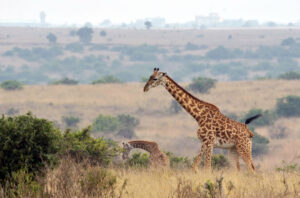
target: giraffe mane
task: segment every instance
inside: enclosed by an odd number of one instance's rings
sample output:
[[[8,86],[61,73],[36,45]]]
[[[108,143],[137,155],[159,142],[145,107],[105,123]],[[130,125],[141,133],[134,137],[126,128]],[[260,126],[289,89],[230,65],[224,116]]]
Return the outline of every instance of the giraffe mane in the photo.
[[[218,107],[212,104],[201,100],[194,96],[190,93],[187,91],[173,80],[172,78],[167,75],[165,76],[173,83],[181,89],[182,89],[182,91],[192,98],[203,103],[204,103],[212,108],[216,110],[219,110]]]

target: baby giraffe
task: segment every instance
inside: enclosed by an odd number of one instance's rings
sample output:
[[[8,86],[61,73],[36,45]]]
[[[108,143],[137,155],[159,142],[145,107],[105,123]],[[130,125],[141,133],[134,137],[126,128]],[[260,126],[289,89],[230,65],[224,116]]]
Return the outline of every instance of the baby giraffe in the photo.
[[[128,157],[131,150],[135,148],[139,148],[144,150],[150,153],[149,163],[150,167],[157,167],[161,166],[165,167],[169,167],[170,165],[169,159],[167,155],[159,149],[158,144],[155,142],[146,141],[140,140],[136,140],[132,141],[127,142],[129,143],[124,143],[123,141],[123,152],[122,156],[123,160],[126,160],[130,157]]]
[[[221,113],[219,109],[214,105],[199,99],[192,95],[179,85],[170,77],[165,72],[159,72],[159,68],[154,68],[154,71],[147,82],[144,87],[144,92],[146,92],[150,89],[162,85],[177,101],[196,121],[199,127],[197,133],[198,138],[202,143],[199,153],[194,163],[193,168],[197,172],[199,163],[202,158],[203,153],[205,153],[205,160],[204,167],[207,169],[211,169],[211,160],[212,152],[214,147],[218,148],[229,149],[229,155],[232,156],[236,163],[237,169],[240,169],[239,158],[241,156],[250,171],[254,172],[254,166],[252,160],[252,143],[251,139],[255,136],[246,125],[261,115],[257,115],[247,119],[245,123],[241,123],[231,119]],[[232,97],[238,97],[237,95]]]

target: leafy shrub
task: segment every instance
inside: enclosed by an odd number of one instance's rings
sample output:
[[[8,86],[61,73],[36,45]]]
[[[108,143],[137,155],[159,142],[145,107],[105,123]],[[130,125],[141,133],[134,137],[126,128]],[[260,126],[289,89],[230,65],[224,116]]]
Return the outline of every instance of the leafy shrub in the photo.
[[[285,73],[278,76],[279,79],[291,80],[300,79],[300,73],[292,71]]]
[[[214,79],[202,77],[198,77],[193,79],[191,84],[189,86],[190,89],[197,92],[203,93],[207,93],[211,88],[215,87],[216,80]]]
[[[91,84],[100,84],[115,83],[121,83],[123,82],[119,79],[111,75],[106,75],[108,76],[105,76],[99,79],[92,82]]]
[[[83,27],[79,29],[78,30],[76,33],[77,37],[78,35],[79,37],[80,42],[87,44],[91,42],[92,39],[93,29],[88,27]]]
[[[293,162],[289,162],[289,163],[283,160],[282,163],[282,165],[276,168],[276,171],[287,172],[300,172],[300,165],[295,162],[291,161]],[[299,159],[300,157],[296,157]]]
[[[76,127],[79,122],[80,122],[80,118],[72,116],[64,116],[63,115],[62,120],[66,125],[68,127]]]
[[[107,34],[105,30],[102,30],[99,34],[101,35],[99,36],[105,37]]]
[[[121,114],[117,116],[117,118],[119,122],[119,128],[125,129],[124,128],[132,129],[139,125],[139,120],[136,118],[128,114]]]
[[[78,81],[76,80],[71,79],[66,77],[67,78],[64,78],[60,80],[55,81],[50,84],[54,85],[58,85],[60,84],[67,85],[74,85],[78,84]]]
[[[184,157],[176,156],[171,152],[166,152],[166,154],[169,158],[170,163],[170,167],[175,168],[188,168],[192,167],[191,161],[188,157]]]
[[[71,155],[71,157],[75,158],[78,163],[84,159],[89,159],[92,164],[108,165],[111,162],[113,157],[117,156],[120,151],[119,147],[117,146],[116,142],[102,138],[94,138],[90,135],[91,127],[88,127],[81,130],[71,132],[70,129],[66,131],[63,137],[64,143],[63,153]]]
[[[182,111],[182,109],[183,109],[180,105],[176,100],[172,100],[170,105],[169,110],[172,114],[176,114]]]
[[[99,167],[100,168],[89,170],[87,171],[84,176],[80,181],[82,191],[87,193],[86,194],[93,197],[114,197],[117,186],[117,177],[113,175],[107,170]]]
[[[229,162],[227,158],[222,154],[214,154],[216,155],[212,155],[212,167],[219,170],[220,169],[224,168],[229,167]]]
[[[133,167],[148,167],[149,163],[149,155],[146,153],[136,152],[138,153],[134,153],[127,161],[126,164]]]
[[[56,43],[57,37],[56,38],[55,34],[51,33],[49,33],[46,38],[47,38],[50,43]]]
[[[220,46],[216,48],[211,50],[206,53],[206,58],[219,60],[224,59],[230,59],[234,57],[232,51],[222,46]]]
[[[60,150],[61,142],[61,134],[59,130],[55,128],[52,123],[44,119],[37,118],[30,113],[14,117],[7,117],[3,116],[0,120],[0,149],[1,147],[0,156],[0,181],[3,182],[5,178],[12,175],[12,173],[20,170],[26,168],[29,173],[37,171],[44,167],[45,163],[52,164],[57,162],[57,154]]]
[[[19,90],[23,89],[23,85],[19,82],[15,80],[6,80],[8,81],[4,81],[0,84],[1,88],[5,89],[6,90]]]
[[[277,100],[276,109],[277,114],[280,116],[287,117],[291,117],[296,116],[294,117],[300,116],[300,98],[299,96],[295,96],[291,95],[290,96],[284,97]]]
[[[92,127],[93,131],[97,131],[108,132],[116,131],[117,130],[119,126],[119,122],[118,118],[113,116],[100,114],[95,120]]]
[[[71,44],[67,44],[65,47],[65,51],[66,50],[79,53],[82,52],[83,52],[84,48],[82,44],[78,43],[69,43]]]
[[[259,114],[263,115],[257,119],[254,120],[254,121],[250,123],[257,126],[264,126],[273,124],[275,122],[273,121],[277,119],[277,116],[275,112],[272,112],[268,110],[256,109],[250,109],[245,115],[241,122],[243,122],[244,123],[246,119],[255,115]]]
[[[290,46],[296,43],[296,41],[291,37],[289,37],[287,38],[283,40],[282,39],[281,46]]]

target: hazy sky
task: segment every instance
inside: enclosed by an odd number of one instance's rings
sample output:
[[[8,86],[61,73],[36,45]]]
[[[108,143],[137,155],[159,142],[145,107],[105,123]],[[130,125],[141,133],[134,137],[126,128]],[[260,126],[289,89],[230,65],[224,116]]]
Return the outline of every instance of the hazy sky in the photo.
[[[46,21],[52,24],[83,24],[90,21],[93,24],[98,24],[105,19],[110,19],[113,23],[130,22],[148,17],[164,17],[169,22],[182,22],[194,20],[195,15],[207,15],[212,12],[218,13],[222,18],[231,19],[236,19],[241,18],[246,20],[251,19],[257,19],[261,22],[272,21],[286,23],[300,21],[300,0],[146,0],[57,0],[0,0],[0,22],[6,22],[39,21],[39,14],[42,10],[47,14]]]

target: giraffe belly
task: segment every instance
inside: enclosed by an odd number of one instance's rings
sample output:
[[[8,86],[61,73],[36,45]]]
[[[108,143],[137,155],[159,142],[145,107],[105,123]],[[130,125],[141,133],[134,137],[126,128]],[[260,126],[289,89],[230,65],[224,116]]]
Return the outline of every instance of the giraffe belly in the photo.
[[[235,146],[235,145],[234,143],[227,140],[226,140],[216,137],[214,144],[214,147],[217,148],[229,149]]]

